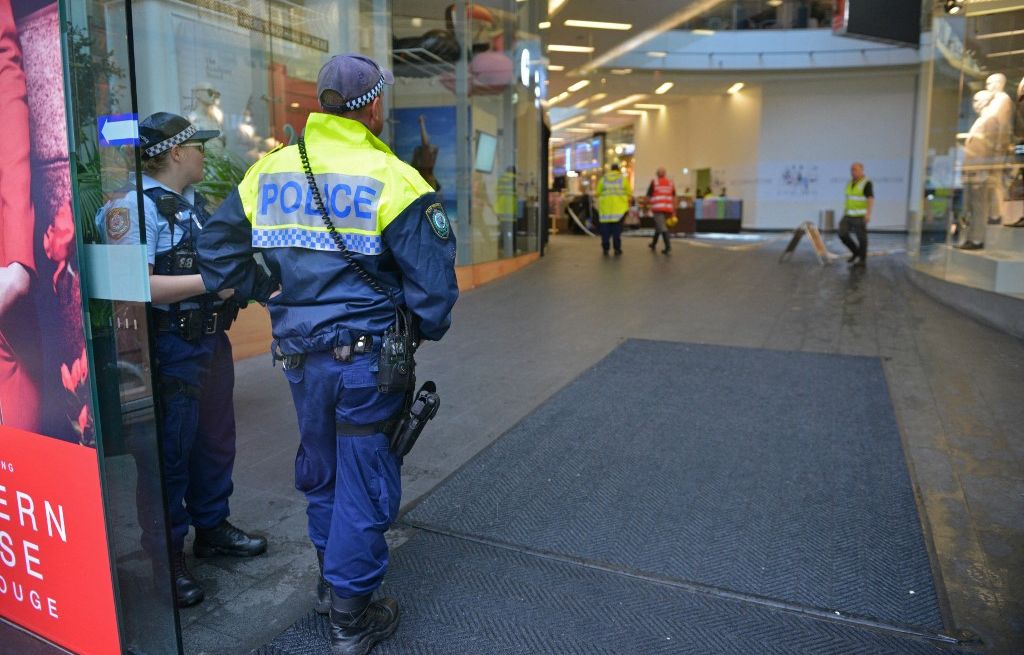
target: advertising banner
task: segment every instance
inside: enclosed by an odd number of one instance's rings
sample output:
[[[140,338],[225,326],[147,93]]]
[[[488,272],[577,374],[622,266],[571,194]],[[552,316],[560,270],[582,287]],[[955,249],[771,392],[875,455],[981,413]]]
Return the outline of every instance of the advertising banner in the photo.
[[[0,616],[77,654],[111,654],[120,652],[99,476],[89,364],[86,347],[71,191],[60,24],[58,4],[37,0],[0,0],[0,123],[5,127],[5,145],[0,150]]]

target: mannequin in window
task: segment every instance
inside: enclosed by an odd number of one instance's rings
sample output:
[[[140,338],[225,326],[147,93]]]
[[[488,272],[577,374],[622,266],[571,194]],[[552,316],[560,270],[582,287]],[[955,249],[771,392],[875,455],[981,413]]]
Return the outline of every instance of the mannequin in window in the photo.
[[[989,223],[998,224],[1002,222],[1001,212],[1005,193],[1007,179],[1002,165],[1005,164],[1012,133],[1012,126],[1015,101],[1004,91],[1007,81],[1006,76],[997,72],[986,79],[986,89],[992,93],[992,98],[985,110],[993,116],[995,140],[993,144],[993,171],[989,178],[990,202],[990,210]]]
[[[209,83],[203,82],[194,87],[192,91],[193,101],[193,107],[187,117],[190,123],[200,130],[216,130],[224,134],[223,126],[224,118],[223,110],[219,107],[220,99],[220,92]],[[223,135],[208,141],[205,146],[207,150],[222,150],[226,144]]]
[[[983,248],[988,217],[990,213],[992,194],[989,187],[992,174],[985,166],[991,166],[996,156],[995,146],[999,137],[998,119],[990,106],[994,93],[987,89],[974,93],[972,106],[978,117],[972,125],[964,145],[963,174],[965,206],[969,223],[964,242],[958,247],[965,250],[975,250]]]

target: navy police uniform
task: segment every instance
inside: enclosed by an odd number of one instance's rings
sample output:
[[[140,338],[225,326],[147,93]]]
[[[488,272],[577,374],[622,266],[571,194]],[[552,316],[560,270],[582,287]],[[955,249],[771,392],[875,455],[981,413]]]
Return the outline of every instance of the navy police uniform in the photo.
[[[232,490],[231,474],[235,455],[235,424],[233,402],[234,373],[231,346],[225,333],[238,309],[234,300],[222,301],[213,293],[168,306],[155,306],[157,381],[162,408],[161,440],[165,486],[169,504],[172,550],[181,552],[190,524],[206,528],[213,528],[230,515],[228,500]],[[143,201],[149,260],[158,276],[197,273],[192,253],[199,227],[207,218],[204,198],[189,186],[182,197],[150,177],[143,176]],[[107,205],[99,214],[98,225],[108,243],[138,243],[137,194],[133,191]],[[163,544],[163,534],[144,531],[147,550]],[[160,213],[156,200],[169,195],[168,211],[173,204],[174,212]],[[181,267],[191,263],[192,269]]]
[[[400,461],[389,449],[388,435],[374,427],[398,415],[404,404],[403,393],[381,393],[376,383],[381,334],[396,321],[392,301],[371,288],[344,260],[322,221],[295,145],[269,153],[249,170],[239,186],[207,224],[200,236],[200,269],[208,289],[234,288],[244,295],[267,302],[273,323],[274,350],[287,359],[284,374],[290,383],[300,428],[300,443],[295,462],[295,486],[307,496],[308,534],[323,561],[323,576],[337,599],[368,599],[381,583],[389,560],[384,534],[397,515],[401,498]],[[304,135],[311,166],[325,206],[349,253],[401,304],[411,310],[421,339],[438,340],[446,333],[458,291],[454,269],[456,241],[438,196],[416,170],[398,159],[363,123],[334,114],[311,113]],[[273,279],[263,279],[252,254],[260,251]],[[353,617],[366,602],[351,604]],[[382,72],[371,99],[386,80]]]

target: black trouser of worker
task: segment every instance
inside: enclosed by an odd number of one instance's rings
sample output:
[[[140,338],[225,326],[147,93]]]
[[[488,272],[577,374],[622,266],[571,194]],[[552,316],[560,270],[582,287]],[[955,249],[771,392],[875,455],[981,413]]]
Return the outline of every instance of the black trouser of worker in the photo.
[[[838,233],[841,240],[856,258],[863,260],[866,258],[868,245],[867,225],[864,217],[860,216],[852,216],[844,215],[840,222]],[[857,238],[856,242],[850,237],[851,230]]]
[[[622,252],[621,236],[622,226],[622,220],[612,222],[600,222],[601,245],[604,252],[608,253],[610,245],[613,245],[615,252]]]
[[[654,237],[650,247],[656,247],[660,236],[664,238],[664,248],[666,251],[671,249],[670,240],[670,234],[667,225],[667,220],[670,214],[666,212],[654,212],[653,216],[654,226]]]

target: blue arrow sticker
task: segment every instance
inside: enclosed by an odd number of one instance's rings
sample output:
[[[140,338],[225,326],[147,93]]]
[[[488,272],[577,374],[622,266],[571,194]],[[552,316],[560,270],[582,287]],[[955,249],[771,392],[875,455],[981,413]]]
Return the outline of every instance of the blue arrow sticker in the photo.
[[[138,132],[138,114],[129,113],[103,116],[97,117],[99,142],[101,146],[137,145],[139,141]]]

